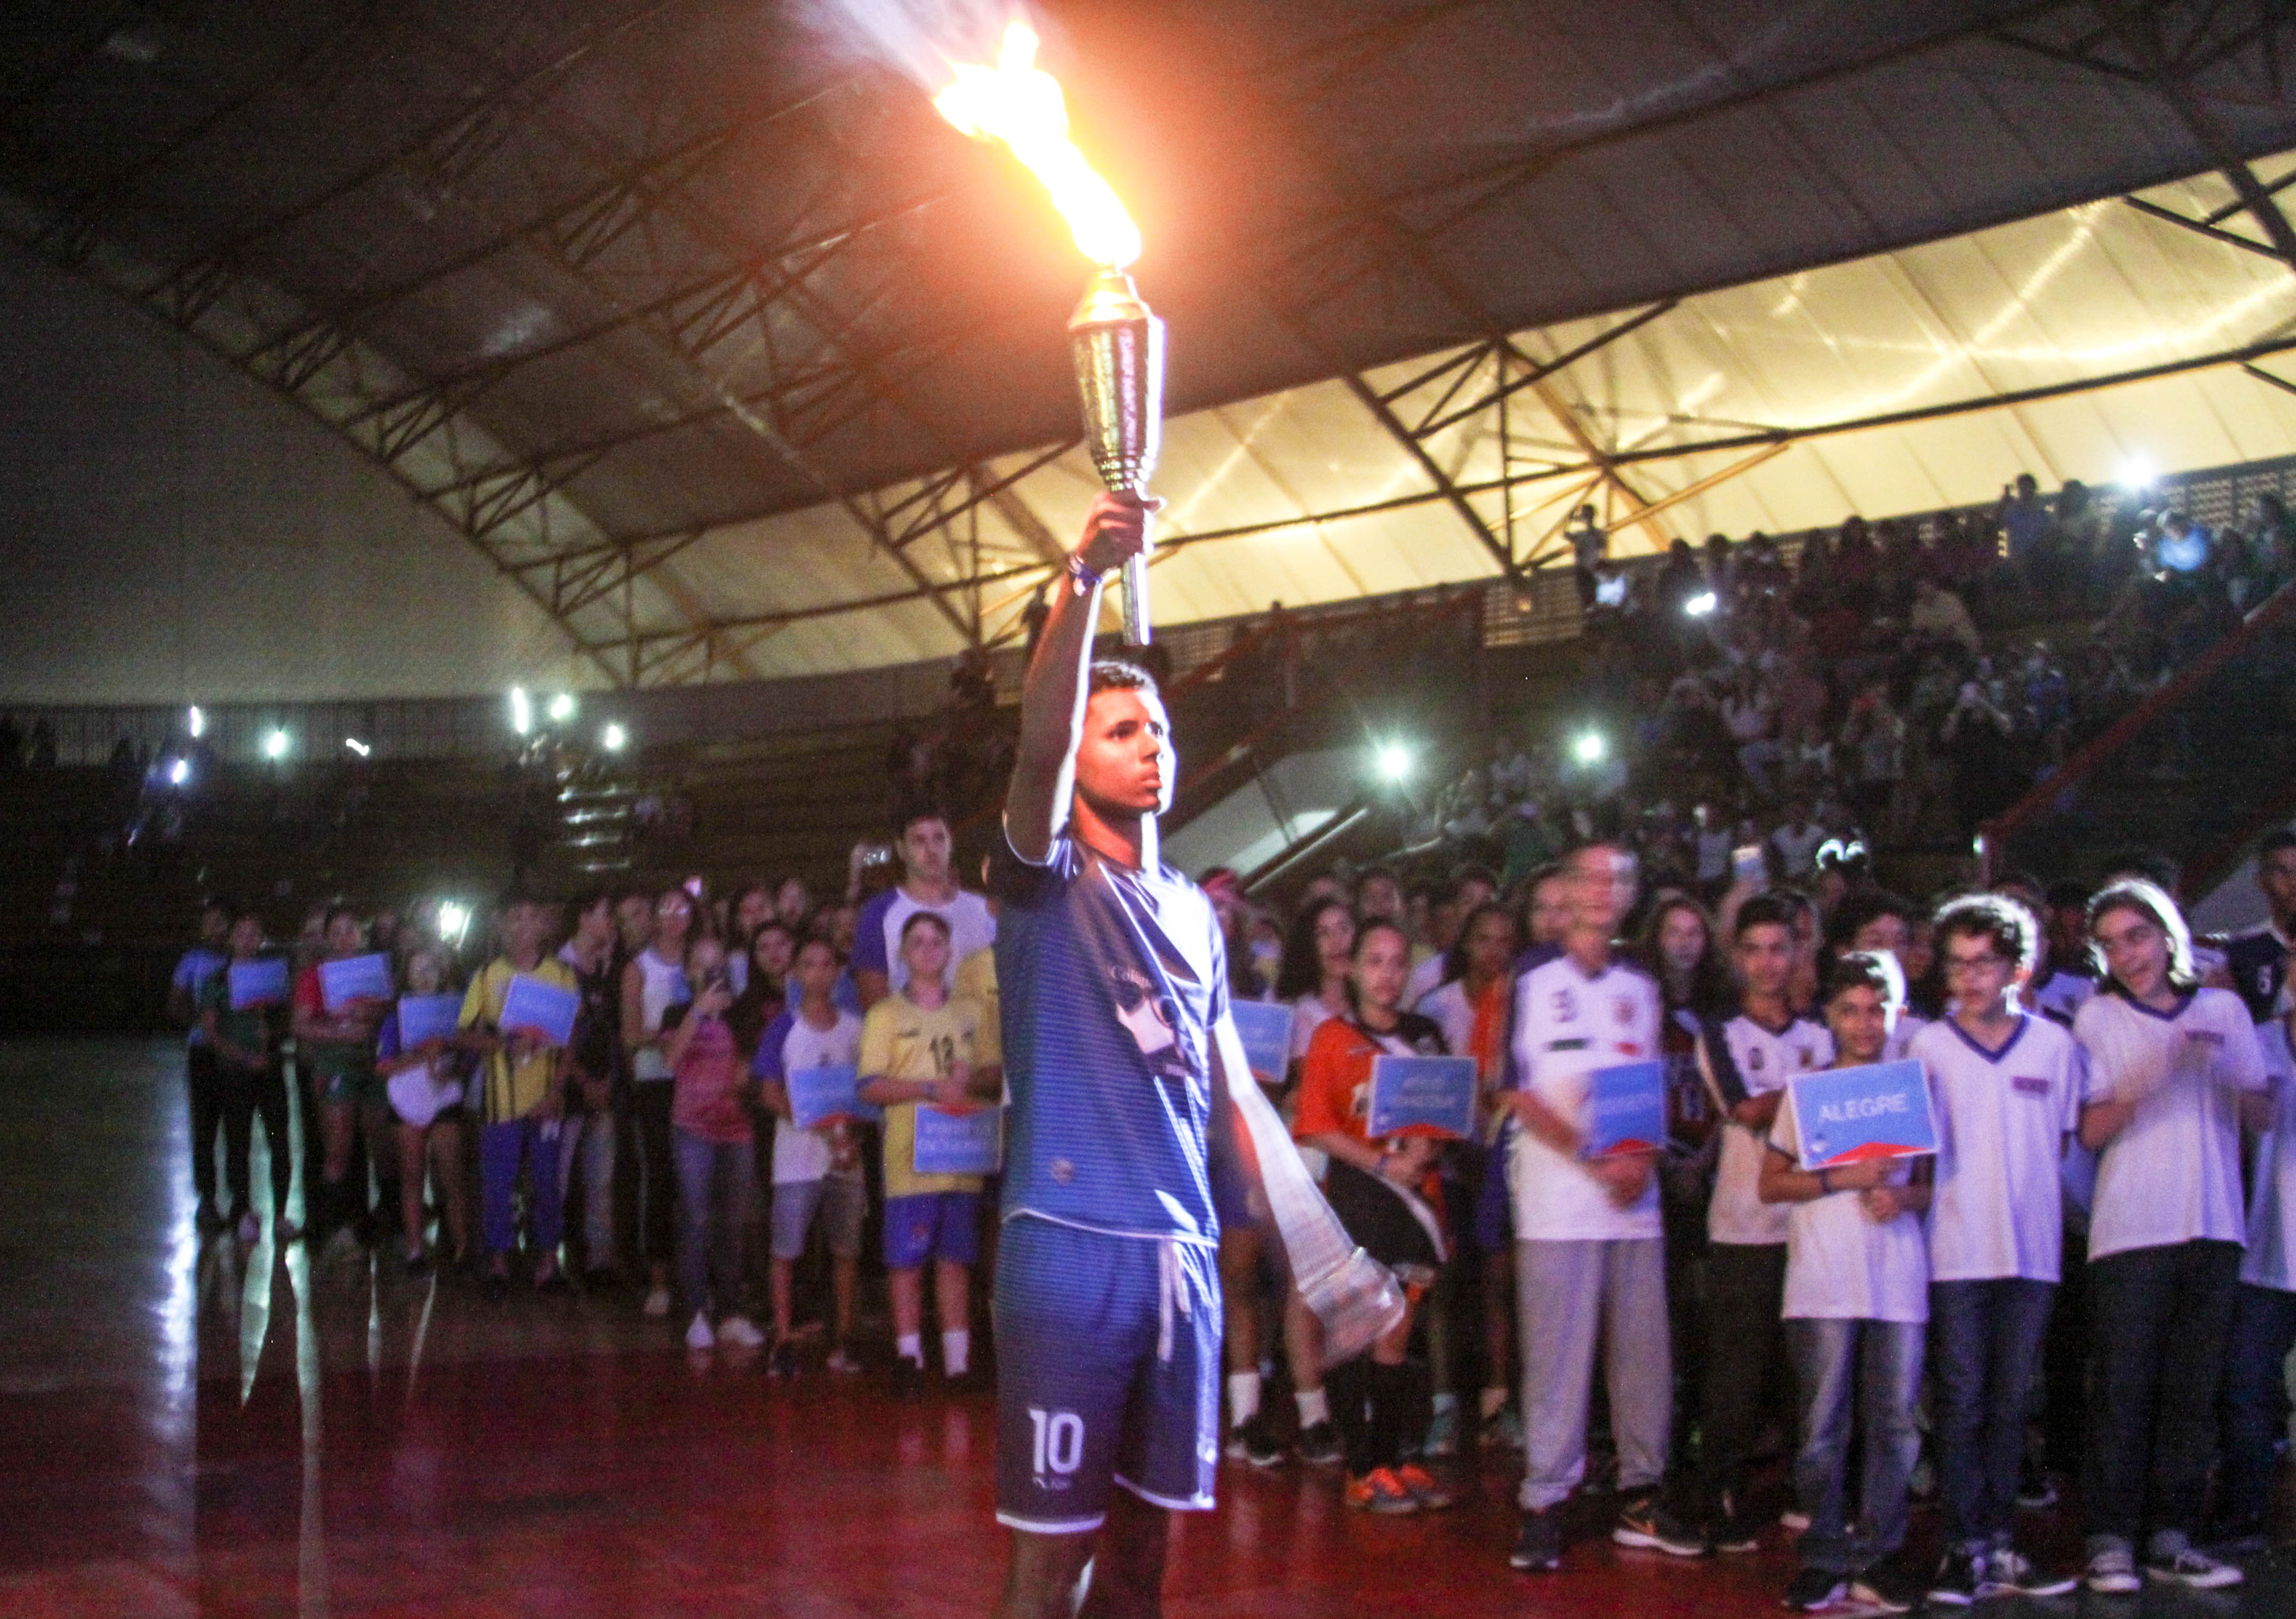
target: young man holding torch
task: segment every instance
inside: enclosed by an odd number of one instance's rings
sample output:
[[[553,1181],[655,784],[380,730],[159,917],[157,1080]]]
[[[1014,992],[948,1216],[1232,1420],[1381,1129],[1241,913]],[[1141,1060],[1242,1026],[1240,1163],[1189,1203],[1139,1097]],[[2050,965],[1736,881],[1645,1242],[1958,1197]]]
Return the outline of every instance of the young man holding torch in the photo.
[[[1230,1025],[1222,930],[1204,893],[1160,860],[1155,818],[1168,805],[1176,771],[1166,715],[1151,677],[1129,664],[1091,660],[1104,578],[1145,549],[1151,505],[1129,494],[1098,496],[1063,577],[1024,685],[1018,754],[990,882],[1003,903],[996,945],[1009,1107],[995,1315],[998,1352],[998,1519],[1016,1532],[1001,1616],[1152,1615],[1160,1611],[1169,1511],[1209,1509],[1218,1456],[1221,1326],[1215,1182],[1224,1202],[1253,1165],[1278,1182],[1276,1223],[1329,1215],[1300,1173],[1278,1122],[1246,1116],[1250,1144],[1238,1155],[1234,1121],[1259,1098],[1249,1082],[1228,1087],[1242,1054]],[[1094,1566],[1080,1610],[1071,1607],[1088,1563]],[[1295,1271],[1318,1275],[1295,1246]]]

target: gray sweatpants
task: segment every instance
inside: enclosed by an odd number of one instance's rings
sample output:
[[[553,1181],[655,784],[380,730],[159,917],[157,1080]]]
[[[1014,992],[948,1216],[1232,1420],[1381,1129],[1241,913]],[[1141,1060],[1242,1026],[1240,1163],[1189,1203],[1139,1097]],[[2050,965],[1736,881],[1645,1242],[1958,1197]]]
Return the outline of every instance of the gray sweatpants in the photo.
[[[1662,1239],[1604,1241],[1518,1241],[1515,1246],[1527,1468],[1518,1502],[1524,1510],[1545,1510],[1567,1498],[1586,1475],[1587,1425],[1596,1340],[1603,1344],[1611,1426],[1618,1448],[1621,1491],[1656,1485],[1664,1475],[1673,1394]]]

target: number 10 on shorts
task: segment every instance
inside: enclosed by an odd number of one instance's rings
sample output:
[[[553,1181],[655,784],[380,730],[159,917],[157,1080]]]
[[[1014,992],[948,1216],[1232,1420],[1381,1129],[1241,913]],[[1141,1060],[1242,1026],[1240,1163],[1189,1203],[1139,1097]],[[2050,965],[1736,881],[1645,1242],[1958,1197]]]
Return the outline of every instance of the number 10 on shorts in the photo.
[[[1033,1472],[1040,1480],[1050,1475],[1064,1476],[1075,1474],[1081,1463],[1085,1426],[1077,1413],[1063,1410],[1049,1411],[1030,1406],[1029,1412],[1033,1432]]]

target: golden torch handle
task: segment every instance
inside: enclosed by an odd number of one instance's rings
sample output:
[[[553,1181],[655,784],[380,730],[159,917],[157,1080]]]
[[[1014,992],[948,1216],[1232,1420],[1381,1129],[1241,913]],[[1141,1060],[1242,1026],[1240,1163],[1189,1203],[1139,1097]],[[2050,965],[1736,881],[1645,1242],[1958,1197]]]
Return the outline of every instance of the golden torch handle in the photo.
[[[1145,499],[1160,443],[1165,327],[1141,299],[1128,275],[1105,266],[1095,274],[1069,325],[1082,412],[1084,436],[1098,471],[1111,490],[1129,491]],[[1149,645],[1152,637],[1147,555],[1144,552],[1125,565],[1122,615],[1126,642],[1136,646]]]

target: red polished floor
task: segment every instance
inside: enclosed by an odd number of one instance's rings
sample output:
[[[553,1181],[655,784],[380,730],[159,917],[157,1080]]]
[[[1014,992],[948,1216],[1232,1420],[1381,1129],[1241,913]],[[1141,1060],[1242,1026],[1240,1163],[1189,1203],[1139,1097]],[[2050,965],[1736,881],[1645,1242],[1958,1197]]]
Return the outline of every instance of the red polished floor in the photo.
[[[754,1359],[692,1357],[626,1295],[487,1303],[466,1282],[409,1282],[389,1265],[324,1266],[194,1238],[175,1050],[160,1044],[81,1043],[0,1045],[0,1615],[971,1615],[987,1611],[1000,1574],[1004,1537],[990,1517],[992,1418],[987,1397],[897,1403],[879,1379],[768,1381]],[[1375,1520],[1343,1510],[1330,1476],[1225,1470],[1220,1510],[1183,1523],[1166,1604],[1174,1615],[1721,1615],[1773,1613],[1791,1564],[1781,1535],[1758,1557],[1693,1566],[1600,1540],[1595,1500],[1562,1574],[1532,1581],[1506,1569],[1515,1458],[1467,1465],[1461,1509],[1422,1520]],[[2296,1577],[2267,1557],[2243,1592],[2170,1603],[2149,1593],[2143,1612],[2296,1615]],[[2068,1554],[2070,1525],[2044,1522],[2036,1531]],[[2133,1615],[2139,1603],[2084,1605]]]

